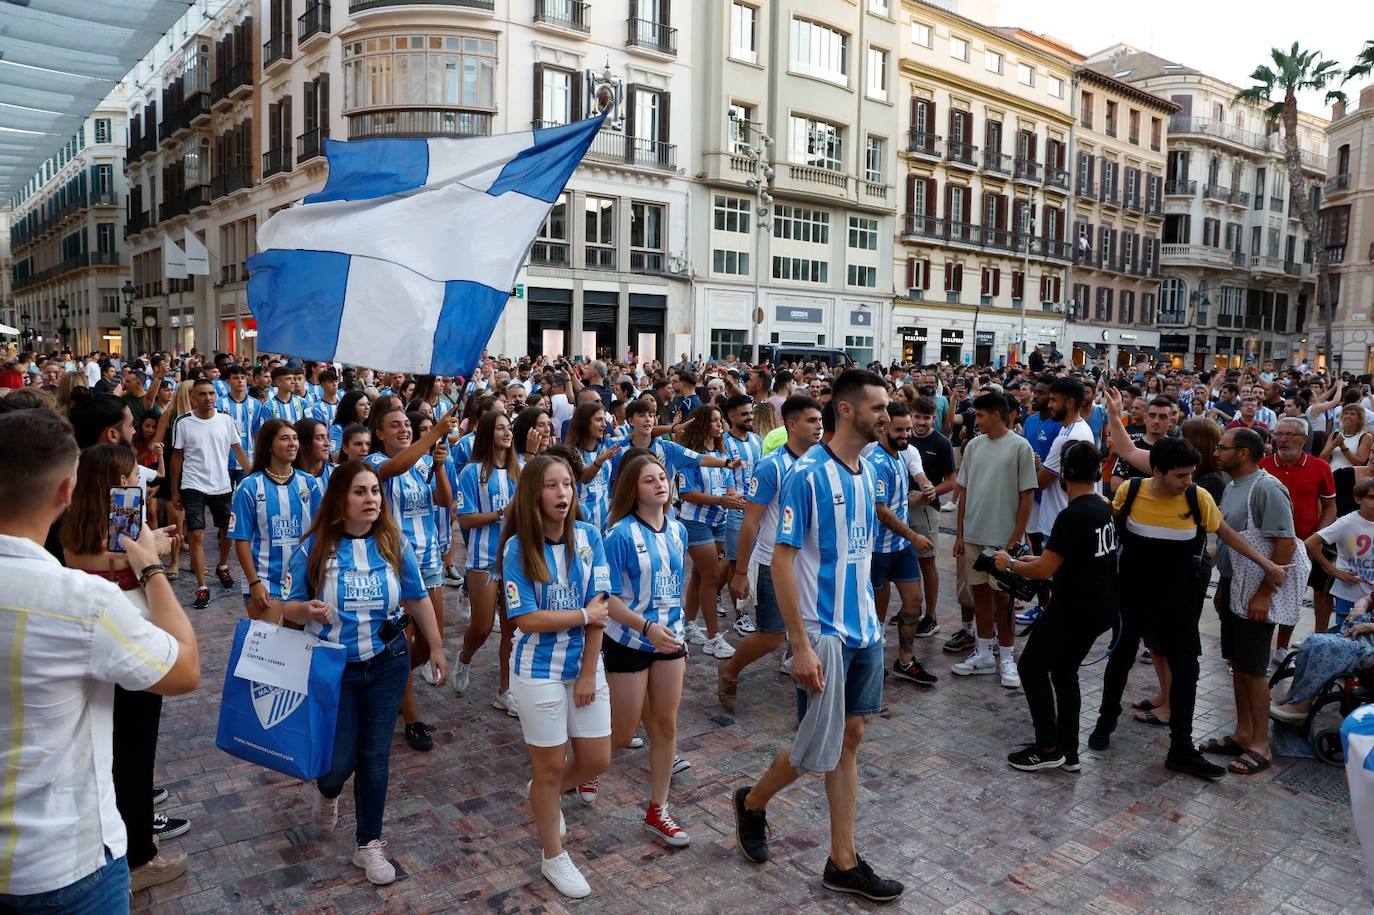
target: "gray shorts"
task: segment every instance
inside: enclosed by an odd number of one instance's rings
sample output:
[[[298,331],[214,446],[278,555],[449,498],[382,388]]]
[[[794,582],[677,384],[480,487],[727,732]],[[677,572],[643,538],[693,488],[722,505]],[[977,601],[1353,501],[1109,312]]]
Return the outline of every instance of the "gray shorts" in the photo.
[[[927,537],[932,543],[931,550],[917,551],[918,559],[935,558],[939,535],[939,510],[931,505],[910,508],[908,523],[913,530]]]

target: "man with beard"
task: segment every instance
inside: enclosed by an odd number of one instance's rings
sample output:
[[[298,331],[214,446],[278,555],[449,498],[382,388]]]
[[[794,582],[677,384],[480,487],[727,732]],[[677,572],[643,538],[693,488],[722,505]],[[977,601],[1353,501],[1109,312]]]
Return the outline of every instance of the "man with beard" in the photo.
[[[763,456],[762,440],[753,430],[754,403],[748,395],[740,394],[725,400],[722,410],[729,428],[723,438],[723,449],[727,457],[740,460],[740,466],[734,471],[736,492],[742,494],[749,493],[754,469]],[[738,546],[744,518],[744,510],[727,510],[724,554],[726,562],[736,571],[742,568],[747,572],[748,556],[740,561]],[[737,634],[743,637],[755,631],[756,627],[749,614],[740,610],[736,604],[736,619],[734,627]],[[729,599],[734,603],[732,594]]]
[[[1064,448],[1072,441],[1095,442],[1095,437],[1088,422],[1081,417],[1081,408],[1086,398],[1086,391],[1082,383],[1071,378],[1060,378],[1051,383],[1049,406],[1052,419],[1061,426],[1036,474],[1041,498],[1036,514],[1036,524],[1030,528],[1044,537],[1048,537],[1053,528],[1055,519],[1068,503],[1066,492],[1060,481],[1061,459]]]
[[[873,582],[880,621],[886,621],[890,592],[889,583],[895,585],[901,603],[898,615],[899,653],[892,669],[892,676],[924,686],[933,686],[938,679],[912,657],[922,601],[917,551],[933,549],[931,541],[908,525],[909,469],[906,460],[912,426],[911,414],[903,405],[892,403],[888,405],[889,422],[877,432],[878,440],[864,449],[863,455],[874,468],[876,511],[879,524],[873,546]]]
[[[1052,376],[1042,376],[1034,384],[1030,411],[1023,420],[1022,433],[1031,446],[1038,464],[1043,463],[1062,426],[1053,416],[1050,409],[1050,387],[1056,379]],[[1027,608],[1016,616],[1016,622],[1021,625],[1033,624],[1048,604],[1049,590],[1047,581],[1043,581],[1038,588],[1038,605]],[[1043,551],[1044,538],[1038,531],[1038,512],[1042,494],[1037,490],[1028,525],[1028,536],[1033,553],[1038,555]]]
[[[953,491],[956,486],[954,452],[949,440],[935,429],[937,406],[932,398],[920,395],[912,404],[912,432],[911,445],[919,452],[926,477],[934,484],[932,489],[912,493],[910,497],[909,525],[931,541],[931,548],[917,552],[924,593],[924,612],[916,630],[916,638],[931,638],[941,630],[935,613],[939,595],[939,573],[936,557],[936,544],[939,534],[940,497]],[[965,616],[964,625],[955,636],[966,635],[967,643],[948,650],[954,651],[965,650],[973,645],[973,612],[971,604],[961,598],[960,607]]]
[[[860,453],[887,420],[888,397],[881,377],[865,370],[850,369],[835,380],[832,405],[837,428],[828,443],[801,456],[785,480],[772,571],[778,602],[794,652],[793,669],[801,721],[794,747],[779,753],[757,784],[740,788],[733,794],[738,840],[745,859],[758,864],[768,860],[768,830],[765,809],[770,799],[806,771],[825,772],[831,831],[830,855],[822,874],[825,888],[860,895],[875,901],[895,900],[903,891],[902,883],[879,877],[857,853],[854,836],[858,782],[857,751],[864,735],[865,717],[879,712],[882,703],[883,633],[875,608],[871,578],[873,533],[877,524],[874,473]]]

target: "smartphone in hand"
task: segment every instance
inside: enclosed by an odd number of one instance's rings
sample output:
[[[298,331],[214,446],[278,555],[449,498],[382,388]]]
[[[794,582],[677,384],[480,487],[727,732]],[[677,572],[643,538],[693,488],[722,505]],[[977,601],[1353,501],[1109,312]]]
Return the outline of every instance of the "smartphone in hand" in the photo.
[[[112,552],[123,553],[124,549],[120,542],[121,535],[135,540],[140,536],[143,517],[143,493],[139,486],[110,487],[109,494],[110,504],[107,543],[107,549]]]

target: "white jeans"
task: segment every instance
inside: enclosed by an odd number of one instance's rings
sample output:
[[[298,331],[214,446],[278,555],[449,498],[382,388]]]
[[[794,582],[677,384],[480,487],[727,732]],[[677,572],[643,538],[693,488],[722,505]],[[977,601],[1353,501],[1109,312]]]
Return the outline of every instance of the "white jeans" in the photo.
[[[611,734],[609,690],[602,663],[598,656],[596,674],[596,696],[592,703],[584,707],[576,707],[573,696],[575,681],[526,678],[513,673],[511,679],[511,689],[516,699],[523,736],[528,745],[539,747],[554,747],[563,745],[570,738],[594,738],[607,737]]]

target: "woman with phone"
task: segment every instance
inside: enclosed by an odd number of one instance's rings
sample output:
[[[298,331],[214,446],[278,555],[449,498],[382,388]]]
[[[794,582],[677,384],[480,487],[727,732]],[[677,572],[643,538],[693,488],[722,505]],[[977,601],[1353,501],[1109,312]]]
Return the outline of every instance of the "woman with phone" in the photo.
[[[527,407],[516,414],[512,427],[518,462],[522,468],[530,459],[543,453],[554,440],[552,421],[548,414],[536,407]]]
[[[389,775],[391,733],[409,682],[411,666],[407,637],[412,619],[423,634],[423,645],[440,684],[448,677],[438,624],[414,549],[384,509],[383,484],[375,470],[360,461],[348,461],[335,471],[306,537],[290,559],[290,587],[281,610],[286,619],[302,624],[310,635],[344,646],[347,659],[342,681],[330,771],[318,779],[312,822],[318,835],[332,831],[338,820],[338,799],[349,777],[353,775],[356,815],[354,863],[373,885],[390,884],[397,874],[385,855],[382,826]]]
[[[305,532],[309,529],[322,500],[324,489],[319,480],[294,465],[300,449],[296,429],[287,420],[274,418],[263,423],[255,438],[252,465],[248,474],[234,490],[228,537],[234,541],[235,554],[243,571],[242,587],[246,611],[251,619],[281,623],[280,604],[289,585],[287,574],[291,557]]]
[[[704,653],[724,661],[736,651],[719,631],[716,609],[718,592],[730,575],[723,559],[727,509],[743,510],[743,496],[733,490],[734,473],[730,469],[697,465],[685,465],[677,474],[682,503],[679,515],[688,532],[688,551],[692,558],[692,572],[686,591],[687,635],[694,643],[702,644]],[[723,450],[724,423],[720,409],[713,405],[702,405],[693,410],[680,436],[683,447],[706,456],[727,460]],[[698,612],[705,621],[704,627],[696,619]]]
[[[66,566],[113,581],[146,618],[149,612],[143,589],[152,578],[142,579],[119,543],[120,533],[137,541],[141,527],[142,496],[134,450],[123,444],[99,444],[83,450],[70,506],[59,525]],[[134,692],[115,686],[113,704],[113,777],[116,803],[127,834],[127,856],[133,892],[172,881],[187,871],[186,854],[158,848],[156,842],[182,835],[191,829],[187,820],[154,813],[154,773],[162,697],[152,692]],[[170,530],[159,531],[158,552],[163,556],[170,550]]]
[[[606,445],[606,414],[600,403],[582,403],[577,406],[569,424],[566,442],[581,454],[584,470],[578,482],[579,503],[585,519],[599,530],[605,530],[610,502],[610,488],[612,460],[623,446],[622,444]]]
[[[1369,462],[1374,435],[1365,428],[1365,413],[1361,403],[1354,402],[1343,405],[1340,415],[1340,427],[1328,436],[1320,456],[1329,462],[1333,471],[1344,468],[1364,466]]]
[[[621,468],[611,503],[605,546],[612,581],[619,585],[623,601],[612,602],[602,646],[612,708],[612,747],[628,748],[642,716],[649,742],[650,788],[643,828],[669,846],[684,847],[691,839],[667,810],[668,793],[676,760],[676,725],[685,672],[686,656],[682,599],[687,532],[682,523],[666,514],[671,488],[662,462],[649,453],[631,457]]]
[[[609,765],[611,729],[609,691],[600,655],[602,632],[612,605],[619,604],[619,585],[610,577],[600,533],[588,523],[577,521],[577,500],[572,468],[561,458],[535,455],[522,470],[502,535],[500,573],[504,579],[507,616],[518,630],[512,662],[512,688],[519,707],[539,711],[521,716],[521,727],[534,770],[528,793],[543,851],[541,872],[565,896],[582,899],[592,890],[562,846],[563,820],[560,808],[561,793],[577,788],[584,803],[596,800],[596,780]]]
[[[492,705],[514,716],[518,712],[510,686],[509,660],[513,634],[500,603],[498,566],[502,522],[515,493],[519,472],[510,420],[505,414],[492,409],[481,416],[476,425],[471,460],[459,473],[456,502],[459,525],[467,537],[465,580],[471,608],[471,616],[453,673],[452,688],[459,696],[468,689],[472,659],[490,635],[497,612],[501,613],[501,635],[498,691]]]

